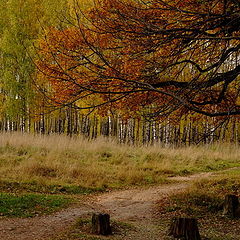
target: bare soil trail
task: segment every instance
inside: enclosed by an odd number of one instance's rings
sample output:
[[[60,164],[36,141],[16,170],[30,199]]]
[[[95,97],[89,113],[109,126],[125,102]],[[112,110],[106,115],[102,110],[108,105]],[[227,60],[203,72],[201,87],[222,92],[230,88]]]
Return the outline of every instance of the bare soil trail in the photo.
[[[192,180],[204,178],[213,175],[213,173],[203,173],[185,177],[174,177],[170,179],[177,181],[172,183],[163,185],[150,187],[108,192],[103,194],[86,197],[85,203],[74,207],[68,208],[49,216],[41,216],[27,219],[13,218],[8,219],[4,218],[0,219],[0,240],[45,240],[57,235],[65,230],[70,226],[73,225],[77,218],[90,213],[98,211],[102,211],[110,213],[112,219],[125,222],[129,222],[137,227],[134,231],[129,234],[131,235],[119,237],[119,239],[150,240],[160,239],[162,229],[160,229],[156,226],[155,207],[156,202],[162,199],[167,198],[171,195],[185,190],[190,185]]]

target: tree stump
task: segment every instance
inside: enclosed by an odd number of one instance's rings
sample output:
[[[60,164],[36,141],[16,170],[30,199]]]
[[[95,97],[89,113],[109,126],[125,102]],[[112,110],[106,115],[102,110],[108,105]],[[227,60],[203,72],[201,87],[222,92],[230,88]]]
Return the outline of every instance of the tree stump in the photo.
[[[110,216],[109,214],[105,214],[99,213],[98,214],[94,213],[92,216],[92,232],[93,234],[102,235],[108,235],[112,234],[112,232],[110,224]]]
[[[240,206],[238,197],[234,195],[230,195],[230,194],[225,196],[225,199],[223,207],[223,215],[235,218],[236,217],[240,217]]]
[[[193,218],[174,218],[170,228],[169,236],[173,236],[174,238],[178,238],[186,240],[201,240],[197,224],[197,220]]]

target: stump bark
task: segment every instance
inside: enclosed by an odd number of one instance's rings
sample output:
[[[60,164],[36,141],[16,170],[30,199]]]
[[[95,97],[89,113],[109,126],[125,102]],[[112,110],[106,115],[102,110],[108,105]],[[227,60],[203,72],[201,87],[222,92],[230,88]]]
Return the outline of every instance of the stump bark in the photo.
[[[223,215],[235,218],[236,217],[240,217],[240,206],[238,197],[235,195],[230,195],[230,194],[225,196],[225,199],[223,207]]]
[[[175,237],[173,238],[178,238],[186,240],[201,240],[197,224],[197,220],[194,218],[174,218],[170,227],[170,230],[169,235]]]
[[[95,213],[92,216],[92,232],[93,234],[102,235],[108,235],[112,234],[112,230],[110,224],[110,216],[109,214]]]

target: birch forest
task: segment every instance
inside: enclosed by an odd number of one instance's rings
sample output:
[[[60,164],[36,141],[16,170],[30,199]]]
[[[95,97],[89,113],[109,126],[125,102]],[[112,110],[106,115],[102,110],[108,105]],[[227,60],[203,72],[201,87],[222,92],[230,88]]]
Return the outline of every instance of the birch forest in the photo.
[[[44,134],[63,134],[71,136],[82,135],[89,139],[93,139],[99,136],[112,137],[121,143],[138,144],[185,145],[226,141],[240,142],[240,137],[239,56],[239,1],[198,1],[184,0],[178,5],[171,0],[164,2],[160,1],[116,0],[75,1],[71,0],[0,0],[0,94],[1,101],[0,116],[0,131],[5,132],[17,131]]]

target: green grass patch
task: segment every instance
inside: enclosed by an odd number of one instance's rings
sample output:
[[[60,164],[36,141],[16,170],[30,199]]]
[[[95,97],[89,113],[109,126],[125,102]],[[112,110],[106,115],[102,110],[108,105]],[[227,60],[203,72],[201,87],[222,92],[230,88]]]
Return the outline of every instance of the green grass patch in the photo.
[[[50,214],[63,208],[69,205],[71,201],[69,198],[66,198],[62,196],[43,195],[37,194],[31,194],[17,195],[4,193],[0,193],[0,215],[2,216],[13,217],[33,217],[38,215],[49,214]]]
[[[88,188],[76,185],[69,185],[49,184],[45,184],[34,181],[30,182],[13,182],[7,181],[2,180],[1,182],[0,180],[0,192],[13,193],[27,193],[25,192],[33,193],[54,194],[83,194],[81,195],[90,194],[96,192],[101,192],[105,191],[105,188]]]

